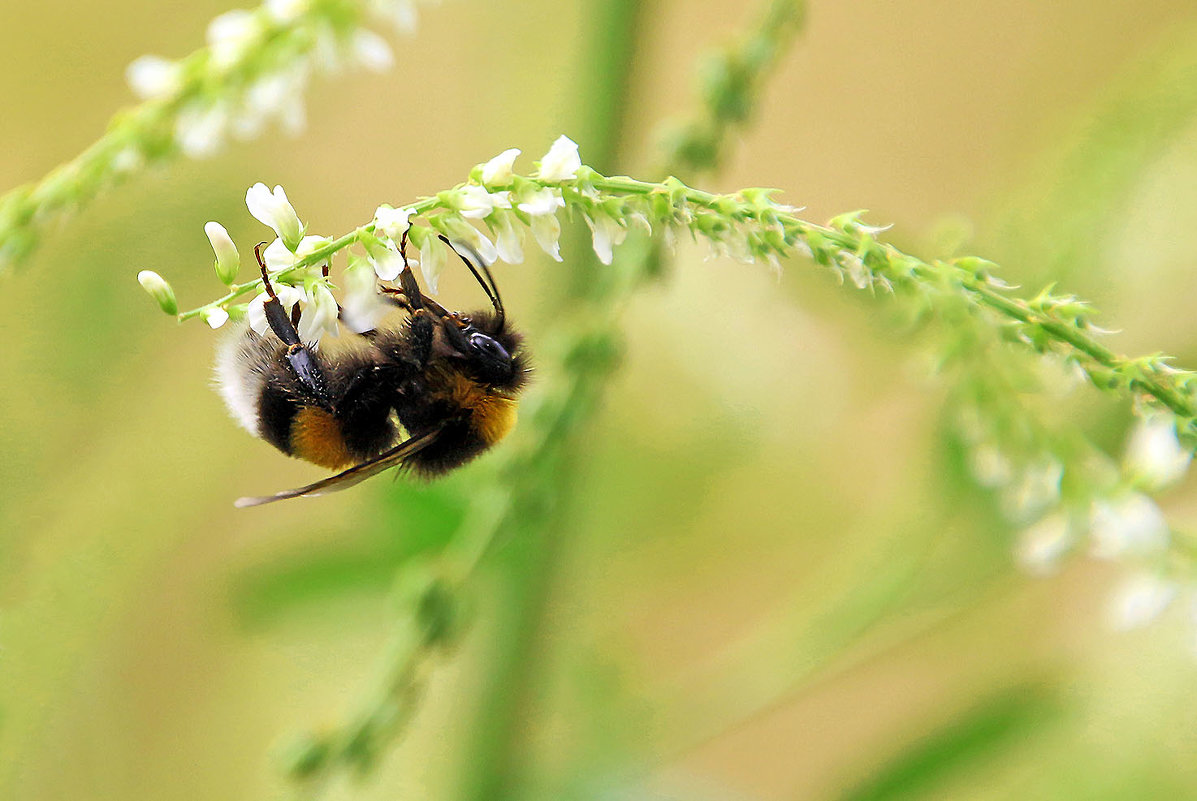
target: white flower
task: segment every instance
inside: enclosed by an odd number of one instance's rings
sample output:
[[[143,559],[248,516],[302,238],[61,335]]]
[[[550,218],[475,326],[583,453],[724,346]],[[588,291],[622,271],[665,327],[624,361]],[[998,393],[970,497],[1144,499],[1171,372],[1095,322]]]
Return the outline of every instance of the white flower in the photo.
[[[233,131],[239,138],[248,139],[258,136],[268,119],[277,119],[283,132],[290,136],[299,135],[306,127],[306,111],[303,100],[309,80],[308,67],[302,63],[289,69],[279,70],[259,78],[250,85],[237,113],[232,122]]]
[[[530,223],[533,234],[539,246],[549,255],[558,262],[562,261],[559,250],[559,239],[561,231],[560,223],[556,216],[557,210],[565,206],[560,189],[545,187],[527,195],[517,208],[531,217]]]
[[[260,24],[252,12],[241,9],[235,9],[222,14],[213,19],[207,28],[207,40],[211,51],[212,63],[219,69],[224,69],[238,62],[257,42],[260,32]]]
[[[560,253],[559,240],[561,232],[561,225],[555,214],[535,216],[531,217],[531,230],[539,246],[555,260],[559,262],[563,261]]]
[[[483,186],[467,185],[458,190],[454,197],[454,208],[461,216],[470,219],[482,219],[490,215],[494,208],[494,202],[490,194]]]
[[[347,328],[356,333],[361,333],[375,329],[378,324],[392,307],[383,301],[378,292],[374,267],[368,260],[352,259],[343,273],[344,294],[341,313],[341,323]]]
[[[124,147],[114,156],[111,163],[112,169],[117,175],[127,175],[142,169],[145,165],[145,157],[135,143]]]
[[[394,65],[394,57],[390,47],[384,39],[371,31],[364,29],[359,29],[354,34],[350,46],[355,62],[369,70],[382,73]]]
[[[265,0],[263,5],[269,15],[275,22],[283,24],[291,23],[307,12],[309,5],[309,0]]]
[[[1166,546],[1169,536],[1167,525],[1157,505],[1144,494],[1132,493],[1110,501],[1094,501],[1091,512],[1092,553],[1095,557],[1109,559],[1129,554],[1142,554],[1157,551]]]
[[[504,151],[491,159],[482,166],[480,179],[482,184],[488,186],[501,185],[510,182],[513,176],[513,167],[515,159],[520,155],[521,150],[512,148]]]
[[[1175,482],[1185,474],[1192,457],[1191,452],[1180,444],[1177,438],[1174,419],[1167,415],[1157,415],[1140,419],[1133,430],[1128,443],[1125,461],[1128,471],[1144,481],[1152,489],[1162,488]]]
[[[318,343],[324,334],[337,336],[338,303],[326,285],[318,283],[313,288],[309,297],[310,302],[303,310],[297,330],[301,340],[308,343]]]
[[[377,239],[372,240],[366,237],[365,244],[368,258],[378,278],[384,281],[394,281],[402,271],[405,265],[402,256],[394,245]]]
[[[289,202],[282,187],[276,185],[272,193],[264,184],[259,182],[249,189],[246,196],[246,205],[252,216],[273,229],[289,250],[294,251],[302,237],[303,227],[294,209]]]
[[[159,274],[150,270],[142,270],[137,274],[137,279],[143,289],[155,299],[164,312],[171,314],[177,314],[178,310],[177,303],[173,290],[167,281]]]
[[[555,215],[558,209],[563,208],[565,204],[559,189],[546,187],[529,194],[524,201],[518,204],[518,209],[532,216]]]
[[[494,222],[498,258],[509,264],[517,264],[523,262],[523,252],[522,247],[523,231],[522,227],[517,228],[513,222],[513,215],[505,211],[496,215]]]
[[[1026,521],[1034,518],[1059,498],[1060,483],[1063,476],[1063,466],[1052,457],[1048,456],[1026,467],[1016,481],[1005,489],[1002,496],[1003,507],[1008,517],[1016,521]]]
[[[175,131],[175,139],[183,153],[190,158],[200,159],[209,157],[219,152],[224,143],[229,120],[227,107],[222,102],[209,105],[193,102],[181,110],[176,118]]]
[[[1117,630],[1125,631],[1142,627],[1154,621],[1174,599],[1178,592],[1177,584],[1158,575],[1144,572],[1140,572],[1129,577],[1119,586],[1110,600],[1107,615],[1111,626]]]
[[[1073,543],[1074,537],[1066,516],[1060,512],[1048,516],[1022,531],[1019,535],[1015,550],[1016,559],[1022,568],[1033,574],[1044,575],[1054,572],[1058,567],[1060,559],[1067,553]]]
[[[424,246],[420,251],[420,268],[429,292],[436,295],[440,276],[446,264],[447,255],[447,249],[440,240],[433,236],[429,236]]]
[[[247,305],[247,319],[251,328],[260,335],[265,335],[269,328],[269,324],[264,311],[264,305],[268,298],[267,292],[261,292]],[[283,308],[288,310],[298,302],[301,306],[306,305],[308,298],[306,292],[300,287],[275,281],[273,288]]]
[[[611,264],[613,259],[613,247],[623,242],[628,231],[619,222],[609,215],[601,213],[594,219],[585,214],[586,220],[592,231],[593,247],[600,261],[606,265]]]
[[[263,260],[266,264],[269,272],[278,272],[289,268],[297,261],[311,254],[331,241],[328,237],[309,235],[303,237],[293,252],[289,249],[281,239],[276,239],[263,250]],[[320,265],[316,265],[312,269],[317,269]]]
[[[397,244],[401,241],[403,235],[410,227],[410,218],[414,211],[409,208],[395,209],[388,205],[381,205],[377,209],[373,219],[373,223],[376,234],[384,235],[393,242]]]
[[[235,245],[225,228],[219,222],[211,221],[204,225],[204,230],[213,248],[216,258],[215,269],[221,281],[227,285],[231,285],[235,281],[240,265],[239,254]]]
[[[155,55],[144,55],[132,61],[126,69],[126,79],[131,89],[139,98],[147,100],[172,96],[180,89],[182,76],[180,64]]]
[[[1003,486],[1011,480],[1013,471],[1011,463],[996,446],[987,443],[978,446],[970,452],[970,466],[975,479],[983,486],[992,488]]]
[[[487,264],[493,263],[498,258],[498,252],[492,241],[458,215],[442,215],[439,219],[446,230],[447,236],[451,239],[465,242],[473,247]]]
[[[203,312],[202,316],[205,322],[213,329],[217,329],[224,325],[229,319],[229,314],[225,309],[218,307],[214,307]]]
[[[577,144],[563,134],[553,144],[541,161],[536,176],[543,181],[550,182],[557,182],[576,179],[577,171],[581,166],[581,162]]]

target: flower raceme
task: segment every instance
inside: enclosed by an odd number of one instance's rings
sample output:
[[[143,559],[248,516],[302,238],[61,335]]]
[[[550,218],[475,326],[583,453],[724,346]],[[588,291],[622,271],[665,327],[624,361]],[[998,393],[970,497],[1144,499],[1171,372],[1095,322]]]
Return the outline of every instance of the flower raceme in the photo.
[[[927,263],[877,239],[884,229],[863,223],[859,212],[842,215],[823,226],[799,218],[794,208],[775,202],[772,190],[752,188],[729,194],[708,193],[670,178],[658,183],[601,174],[582,163],[576,143],[560,136],[530,174],[516,172],[519,150],[509,149],[472,169],[467,182],[400,207],[380,205],[369,223],[335,238],[311,235],[282,188],[257,184],[245,195],[249,211],[276,234],[262,256],[282,303],[300,308],[299,334],[313,345],[342,326],[367,331],[387,311],[377,295],[377,281],[394,281],[403,265],[402,242],[406,233],[408,263],[420,269],[431,293],[449,258],[437,235],[471,245],[486,261],[522,262],[527,231],[542,251],[560,262],[561,212],[581,217],[591,231],[594,253],[607,264],[634,227],[672,240],[684,233],[720,255],[777,266],[779,259],[802,254],[858,288],[902,293],[929,307],[960,304],[1001,330],[1013,348],[1064,364],[1106,392],[1133,392],[1147,421],[1133,439],[1122,470],[1127,479],[1117,487],[1092,494],[1089,507],[1063,508],[1060,489],[1065,467],[1049,454],[1019,463],[1010,461],[983,430],[972,438],[979,481],[1000,491],[1012,522],[1027,526],[1017,555],[1036,572],[1049,572],[1056,561],[1088,538],[1091,555],[1142,565],[1179,554],[1156,505],[1144,493],[1175,482],[1188,466],[1190,448],[1197,439],[1197,401],[1193,374],[1170,366],[1161,355],[1134,359],[1118,355],[1099,342],[1104,332],[1089,323],[1094,310],[1076,298],[1045,292],[1026,300],[993,274],[997,266],[977,257]],[[267,328],[261,279],[235,284],[236,247],[217,223],[205,227],[215,252],[217,273],[227,287],[226,295],[177,317],[203,319],[214,328],[239,317],[263,333]],[[144,270],[140,280],[166,311],[175,312],[173,291],[159,276]],[[329,269],[340,250],[348,253],[339,308]],[[1131,605],[1138,610],[1166,605],[1162,603]]]

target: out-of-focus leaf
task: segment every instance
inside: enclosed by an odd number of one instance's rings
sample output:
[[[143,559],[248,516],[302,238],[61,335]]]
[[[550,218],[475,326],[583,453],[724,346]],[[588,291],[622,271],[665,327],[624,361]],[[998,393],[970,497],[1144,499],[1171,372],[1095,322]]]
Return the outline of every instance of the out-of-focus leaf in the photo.
[[[959,772],[1000,756],[1003,749],[1033,736],[1059,714],[1059,704],[1053,694],[1038,686],[1019,686],[987,700],[969,710],[936,731],[916,741],[864,780],[841,795],[841,801],[885,801],[922,797]]]

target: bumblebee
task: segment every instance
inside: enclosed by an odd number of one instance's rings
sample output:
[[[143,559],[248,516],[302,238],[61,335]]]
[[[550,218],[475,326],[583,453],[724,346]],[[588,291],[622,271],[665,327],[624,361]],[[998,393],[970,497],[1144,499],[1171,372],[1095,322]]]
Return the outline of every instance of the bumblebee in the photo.
[[[394,286],[378,285],[380,295],[407,313],[401,323],[364,332],[343,352],[327,353],[301,341],[296,328],[296,306],[289,315],[272,287],[259,247],[255,249],[268,299],[263,306],[270,329],[262,336],[249,328],[222,348],[217,357],[216,384],[231,413],[245,429],[287,454],[339,472],[316,483],[262,497],[244,497],[235,502],[239,508],[344,489],[394,466],[425,478],[437,477],[473,459],[505,437],[516,423],[518,398],[529,377],[528,359],[520,334],[509,326],[498,289],[486,263],[473,252],[479,268],[444,236],[440,237],[465,263],[490,300],[491,308],[465,314],[449,311],[422,293],[406,259],[406,233],[399,248],[405,265]]]

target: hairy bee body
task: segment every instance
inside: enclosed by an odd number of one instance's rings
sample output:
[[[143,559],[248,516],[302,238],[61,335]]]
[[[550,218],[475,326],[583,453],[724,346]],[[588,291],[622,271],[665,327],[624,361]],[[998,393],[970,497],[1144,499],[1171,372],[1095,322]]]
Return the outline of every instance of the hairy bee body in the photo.
[[[403,465],[419,475],[433,477],[466,463],[502,439],[515,424],[518,403],[515,397],[525,380],[526,368],[521,358],[508,381],[490,385],[472,372],[470,363],[449,348],[440,329],[432,328],[433,343],[426,364],[417,359],[421,336],[408,320],[399,327],[369,332],[356,347],[330,355],[313,349],[312,353],[327,386],[326,400],[298,377],[287,360],[288,346],[271,332],[261,335],[248,328],[219,352],[217,362],[217,386],[232,415],[242,426],[286,454],[336,471],[375,458],[397,443],[401,428],[411,435],[440,426],[436,439],[404,460]],[[510,331],[497,332],[493,315],[481,312],[465,316],[480,330],[494,336],[509,354],[517,350],[519,336]]]
[[[490,285],[480,280],[495,309],[463,314],[449,312],[421,293],[409,269],[400,274],[402,289],[389,291],[409,314],[401,323],[355,335],[348,346],[327,351],[301,342],[289,315],[272,291],[264,264],[262,273],[271,299],[264,305],[270,327],[261,335],[248,327],[218,350],[215,382],[233,417],[250,432],[287,454],[341,472],[312,485],[264,497],[240,499],[239,505],[251,505],[343,488],[393,466],[430,479],[472,460],[505,437],[516,422],[518,397],[529,371],[519,334],[510,328],[486,264],[481,265]]]

